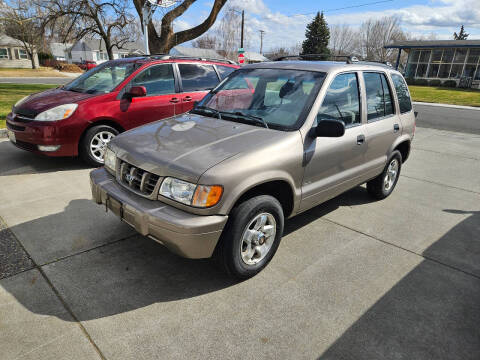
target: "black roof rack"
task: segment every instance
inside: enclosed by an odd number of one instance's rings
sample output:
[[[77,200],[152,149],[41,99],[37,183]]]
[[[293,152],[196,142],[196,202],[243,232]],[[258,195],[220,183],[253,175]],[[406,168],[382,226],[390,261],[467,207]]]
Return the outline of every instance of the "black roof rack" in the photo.
[[[210,61],[219,62],[236,65],[237,63],[231,60],[214,58],[203,57],[185,56],[181,55],[159,54],[152,54],[148,55],[144,55],[140,57],[149,58],[153,60],[163,60],[176,59],[195,60]],[[139,56],[133,55],[131,56],[133,57],[137,57]]]
[[[346,63],[350,64],[359,62],[358,58],[354,56],[348,55],[343,55],[321,54],[297,54],[299,55],[294,55],[282,56],[278,58],[274,59],[274,61],[282,61],[291,59],[292,60],[329,60],[337,61],[340,59],[345,59]]]

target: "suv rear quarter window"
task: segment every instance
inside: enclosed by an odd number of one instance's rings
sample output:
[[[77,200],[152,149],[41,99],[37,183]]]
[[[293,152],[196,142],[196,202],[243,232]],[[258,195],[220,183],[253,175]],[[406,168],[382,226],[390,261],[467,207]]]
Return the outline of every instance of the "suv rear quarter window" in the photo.
[[[215,70],[212,65],[195,64],[178,64],[179,69],[182,83],[183,92],[188,92],[203,91],[212,89],[219,83],[219,79]]]
[[[407,85],[403,77],[397,74],[391,74],[391,75],[397,95],[399,104],[400,113],[404,113],[408,112],[412,110],[412,104]]]

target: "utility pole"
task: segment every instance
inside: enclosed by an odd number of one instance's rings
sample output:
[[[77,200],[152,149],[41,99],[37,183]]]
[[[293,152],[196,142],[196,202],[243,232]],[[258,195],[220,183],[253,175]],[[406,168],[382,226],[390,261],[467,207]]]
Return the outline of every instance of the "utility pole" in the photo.
[[[242,14],[241,31],[241,46],[240,46],[243,50],[244,44],[244,10],[242,10]]]
[[[263,48],[263,38],[265,31],[263,30],[259,30],[260,34],[261,41],[260,46],[260,54],[262,54]]]

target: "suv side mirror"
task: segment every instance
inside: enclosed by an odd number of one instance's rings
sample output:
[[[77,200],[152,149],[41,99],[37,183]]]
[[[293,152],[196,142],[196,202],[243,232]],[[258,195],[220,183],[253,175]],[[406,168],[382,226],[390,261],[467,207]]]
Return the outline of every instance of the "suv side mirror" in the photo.
[[[143,97],[147,95],[147,91],[145,87],[143,86],[132,86],[126,94],[127,96],[131,98],[136,97]]]
[[[340,137],[344,135],[345,131],[345,125],[343,121],[327,119],[323,120],[319,120],[316,128],[315,129],[315,135],[318,137]]]

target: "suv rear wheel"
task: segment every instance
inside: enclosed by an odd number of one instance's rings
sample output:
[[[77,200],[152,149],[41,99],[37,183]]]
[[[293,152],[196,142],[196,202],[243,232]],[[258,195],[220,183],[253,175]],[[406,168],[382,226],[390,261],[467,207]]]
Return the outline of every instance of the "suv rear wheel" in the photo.
[[[280,243],[283,231],[284,221],[284,217],[282,208],[278,200],[271,196],[267,195],[261,195],[250,199],[242,203],[232,210],[228,221],[214,255],[216,262],[229,274],[238,278],[244,279],[252,277],[262,270],[267,265],[274,255]]]
[[[399,151],[395,150],[389,160],[383,172],[378,176],[367,183],[367,189],[369,193],[373,196],[378,199],[383,199],[389,196],[393,191],[395,187],[399,177],[401,169],[402,161],[402,157]]]
[[[88,129],[83,138],[79,149],[81,158],[88,164],[92,166],[102,166],[104,162],[103,158],[106,146],[119,132],[114,128],[107,125],[99,125]]]

